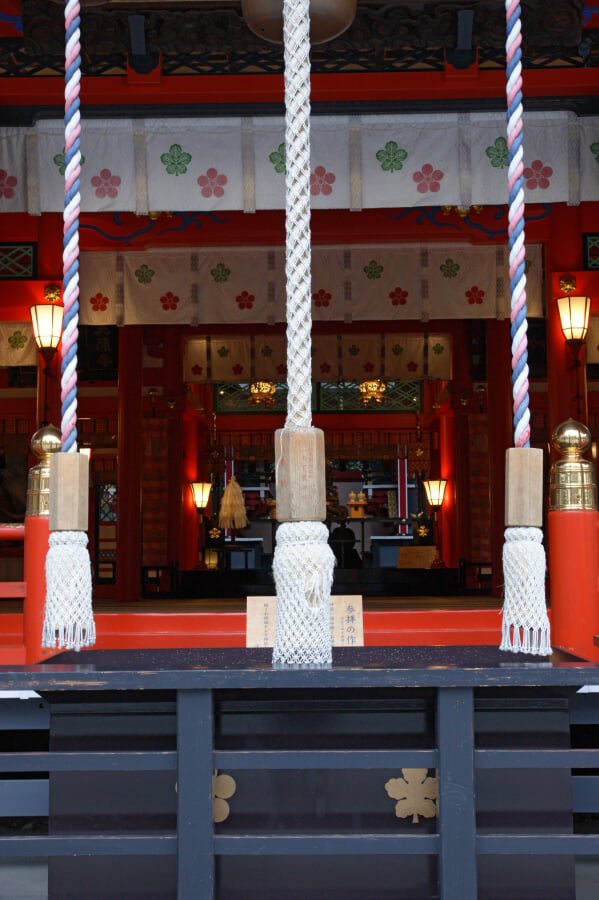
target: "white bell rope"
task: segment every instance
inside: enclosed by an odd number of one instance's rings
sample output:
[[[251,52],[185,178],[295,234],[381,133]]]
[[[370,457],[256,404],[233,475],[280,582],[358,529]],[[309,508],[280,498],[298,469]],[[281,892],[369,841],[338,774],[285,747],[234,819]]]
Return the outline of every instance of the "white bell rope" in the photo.
[[[511,308],[512,364],[514,447],[530,450],[530,430],[526,298],[523,155],[522,142],[522,85],[520,0],[506,0],[506,72],[509,206],[508,219]],[[545,555],[541,529],[529,527],[510,527],[506,530],[503,557],[505,593],[501,650],[547,655],[550,651],[550,637],[545,595]]]
[[[77,357],[79,290],[79,242],[80,174],[81,170],[79,94],[81,74],[80,37],[80,0],[66,0],[65,9],[65,173],[63,276],[64,312],[61,351],[62,450],[58,456],[77,454]],[[74,471],[84,476],[81,494],[87,495],[87,468],[68,465],[68,474],[62,460],[54,458],[49,465],[58,473],[55,479],[51,473],[50,522],[53,528],[46,560],[46,600],[42,640],[43,647],[77,649],[95,644],[95,630],[92,609],[91,567],[85,531],[74,531],[63,523],[73,521],[67,510],[66,520],[53,515],[53,491],[60,491]],[[80,528],[86,518],[87,502],[83,514],[75,517]]]
[[[310,205],[310,38],[309,0],[283,0],[283,23],[285,72],[286,225],[287,345],[288,408],[284,430],[294,434],[311,428],[311,268]],[[330,624],[331,590],[335,557],[328,543],[328,528],[320,521],[301,521],[281,523],[277,531],[273,568],[277,593],[277,619],[272,665],[297,665],[324,666],[332,663]]]

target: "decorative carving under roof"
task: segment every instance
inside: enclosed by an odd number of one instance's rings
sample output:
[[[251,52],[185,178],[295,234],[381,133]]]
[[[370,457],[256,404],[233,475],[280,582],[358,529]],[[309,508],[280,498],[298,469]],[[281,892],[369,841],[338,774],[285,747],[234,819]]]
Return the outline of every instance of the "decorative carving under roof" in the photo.
[[[113,57],[127,53],[129,42],[128,17],[133,13],[144,14],[147,51],[179,56],[182,63],[187,56],[225,53],[229,59],[253,49],[261,58],[268,56],[276,68],[282,61],[281,47],[267,45],[250,32],[243,20],[239,3],[183,2],[175,3],[142,1],[99,4],[94,0],[82,10],[82,28],[85,58]],[[502,49],[505,43],[505,6],[495,0],[447,0],[437,3],[411,2],[402,3],[359,3],[355,22],[350,29],[337,39],[317,49],[318,58],[342,55],[349,60],[357,50],[361,55],[368,48],[372,70],[386,54],[405,50],[442,49],[455,47],[458,11],[462,9],[474,9],[473,40],[483,58],[488,51]],[[581,39],[583,0],[522,0],[524,54],[532,55],[546,49],[576,48]],[[24,49],[29,54],[52,57],[63,53],[64,27],[62,3],[49,3],[45,0],[21,0],[24,34]]]

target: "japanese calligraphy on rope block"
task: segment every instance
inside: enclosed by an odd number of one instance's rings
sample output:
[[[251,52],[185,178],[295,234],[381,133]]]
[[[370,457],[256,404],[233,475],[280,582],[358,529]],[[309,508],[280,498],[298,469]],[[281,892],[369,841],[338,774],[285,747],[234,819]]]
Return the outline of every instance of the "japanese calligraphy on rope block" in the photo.
[[[275,454],[277,517],[280,522],[291,521],[324,521],[326,517],[325,446],[323,430],[310,427],[302,430],[278,429],[275,433]]]

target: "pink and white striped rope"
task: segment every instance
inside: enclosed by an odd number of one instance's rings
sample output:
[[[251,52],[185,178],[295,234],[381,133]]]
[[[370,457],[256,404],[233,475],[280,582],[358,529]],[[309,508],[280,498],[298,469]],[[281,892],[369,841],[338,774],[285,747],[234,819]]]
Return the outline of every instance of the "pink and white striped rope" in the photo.
[[[65,200],[63,218],[63,290],[64,311],[62,345],[61,390],[62,416],[61,420],[62,450],[68,452],[77,452],[76,430],[77,412],[77,360],[79,277],[79,230],[81,161],[80,142],[81,127],[80,123],[79,100],[81,74],[80,41],[80,0],[67,0],[65,7],[65,28],[66,32],[65,55]]]
[[[522,146],[523,128],[521,44],[521,25],[519,0],[506,0],[506,68],[508,170],[509,204],[508,222],[509,248],[509,267],[511,294],[512,377],[513,393],[514,443],[516,447],[530,446],[530,415],[528,407],[529,379],[527,340],[525,256],[523,151]]]

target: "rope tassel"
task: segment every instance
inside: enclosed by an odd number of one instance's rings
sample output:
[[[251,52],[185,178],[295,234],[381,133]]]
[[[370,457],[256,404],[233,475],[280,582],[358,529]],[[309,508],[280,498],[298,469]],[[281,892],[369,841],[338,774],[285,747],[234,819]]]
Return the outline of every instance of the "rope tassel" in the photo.
[[[49,511],[50,547],[46,561],[46,598],[42,642],[43,647],[75,649],[95,644],[95,629],[92,610],[91,566],[87,546],[89,461],[77,452],[77,343],[78,339],[80,174],[81,170],[79,92],[81,74],[80,7],[78,0],[66,0],[65,9],[65,181],[63,256],[63,289],[64,311],[61,350],[61,452],[52,458],[50,464],[50,507]]]
[[[273,571],[277,588],[277,613],[273,665],[314,666],[329,666],[332,662],[330,613],[331,609],[330,599],[335,557],[328,543],[328,529],[322,522],[287,522],[279,526],[273,564]]]
[[[549,622],[545,602],[545,551],[542,543],[543,537],[541,528],[518,528],[508,528],[505,533],[505,542],[503,550],[503,563],[505,583],[501,650],[539,655],[551,654]]]
[[[94,644],[96,636],[91,601],[91,571],[87,547],[88,539],[86,533],[65,531],[51,533],[49,541],[50,546],[46,561],[46,583],[47,587],[45,617],[42,642],[43,647],[60,647],[77,650]]]

